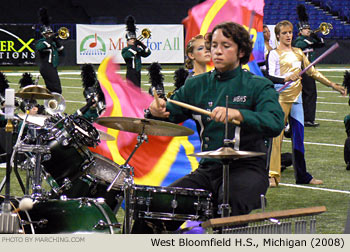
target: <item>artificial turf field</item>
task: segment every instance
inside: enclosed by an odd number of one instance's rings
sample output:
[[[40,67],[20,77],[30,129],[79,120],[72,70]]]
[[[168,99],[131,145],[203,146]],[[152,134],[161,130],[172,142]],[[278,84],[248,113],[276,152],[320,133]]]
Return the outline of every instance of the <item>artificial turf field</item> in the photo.
[[[338,234],[344,232],[344,227],[350,203],[350,171],[346,170],[343,155],[343,148],[346,135],[343,119],[349,112],[348,97],[342,97],[336,92],[317,82],[318,94],[316,120],[321,125],[316,128],[305,128],[305,156],[308,171],[316,178],[324,181],[324,185],[314,186],[309,185],[295,186],[293,167],[288,167],[282,174],[280,187],[269,189],[267,193],[267,204],[266,211],[282,210],[316,206],[326,206],[327,211],[317,217],[317,234]],[[64,113],[71,114],[85,104],[79,66],[75,67],[59,67],[59,71],[63,90],[62,94],[66,101],[67,107]],[[35,77],[38,73],[37,67],[0,67],[1,71],[6,75],[11,87],[18,91],[19,87],[18,82],[23,72],[30,72]],[[350,65],[324,65],[320,64],[316,67],[329,79],[339,84],[343,81],[344,71],[350,69]],[[164,83],[166,92],[173,91],[173,73],[180,65],[163,65]],[[11,195],[21,196],[22,192],[14,175],[11,178]],[[142,73],[142,89],[148,92],[149,82],[146,67],[144,65]],[[291,152],[290,138],[284,140],[282,152]],[[2,179],[6,170],[0,167],[0,179]],[[125,69],[122,65],[120,75],[125,76]],[[122,217],[122,209],[118,214],[118,219]],[[44,85],[43,81],[40,77],[39,84]],[[95,66],[96,71],[99,66]]]

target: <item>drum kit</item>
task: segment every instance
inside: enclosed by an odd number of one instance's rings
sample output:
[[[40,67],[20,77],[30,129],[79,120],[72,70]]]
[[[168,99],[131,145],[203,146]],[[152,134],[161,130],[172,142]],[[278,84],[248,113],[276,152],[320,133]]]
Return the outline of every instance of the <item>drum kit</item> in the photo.
[[[97,124],[114,129],[138,134],[136,146],[124,164],[120,165],[101,155],[91,152],[89,148],[97,146],[101,140],[110,141],[116,140],[113,136],[98,130],[87,120],[80,116],[62,114],[62,111],[51,111],[50,115],[29,115],[29,108],[26,113],[17,115],[19,131],[16,142],[8,154],[6,174],[0,186],[0,192],[6,187],[5,196],[0,195],[1,208],[0,213],[0,233],[28,233],[32,234],[41,233],[130,233],[132,222],[136,217],[141,218],[182,221],[191,220],[209,220],[212,216],[211,192],[199,189],[135,185],[133,177],[133,168],[128,163],[141,144],[146,141],[148,135],[163,136],[187,136],[193,134],[192,130],[176,124],[152,119],[120,117],[101,117],[96,120]],[[224,177],[228,170],[227,160],[266,154],[243,151],[237,151],[227,146],[214,151],[203,152],[191,154],[196,157],[222,159],[224,166]],[[22,89],[14,95],[23,99],[50,99],[57,98],[45,88],[37,85]],[[12,167],[23,193],[23,197],[10,196],[10,175]],[[124,200],[125,204],[123,225],[118,222],[116,215]],[[224,216],[229,216],[228,196],[222,206]],[[24,185],[18,166],[25,172],[26,180]],[[224,195],[228,195],[228,187],[224,185]],[[228,179],[224,178],[223,182],[227,185]]]

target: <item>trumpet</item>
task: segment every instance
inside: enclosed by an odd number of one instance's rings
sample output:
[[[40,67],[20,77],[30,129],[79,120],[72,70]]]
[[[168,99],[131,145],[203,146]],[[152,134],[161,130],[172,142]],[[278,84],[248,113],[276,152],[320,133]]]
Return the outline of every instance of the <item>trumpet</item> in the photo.
[[[148,28],[144,28],[141,32],[141,33],[137,39],[137,40],[142,41],[145,39],[149,39],[151,36],[151,32]]]
[[[334,28],[333,27],[331,23],[322,22],[319,27],[319,28],[313,31],[313,33],[321,32],[324,36],[325,35],[329,34],[330,30]]]
[[[60,27],[56,34],[57,34],[57,37],[63,40],[68,39],[70,35],[69,29],[65,27]]]

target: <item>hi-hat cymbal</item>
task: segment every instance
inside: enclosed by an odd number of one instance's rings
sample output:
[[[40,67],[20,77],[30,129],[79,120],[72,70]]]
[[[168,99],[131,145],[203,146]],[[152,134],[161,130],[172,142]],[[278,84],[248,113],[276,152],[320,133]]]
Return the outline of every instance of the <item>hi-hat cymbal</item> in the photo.
[[[225,159],[236,159],[250,157],[266,155],[266,153],[260,152],[244,151],[234,150],[233,148],[227,147],[222,147],[218,149],[213,151],[208,151],[190,154],[189,156],[193,156],[202,158],[206,158]]]
[[[194,131],[186,127],[179,125],[173,123],[156,120],[141,118],[119,117],[101,117],[96,120],[96,123],[106,127],[115,129],[123,131],[131,132],[140,134],[143,133],[147,135],[166,136],[184,136],[193,135]]]
[[[50,116],[46,115],[42,115],[38,114],[32,115],[29,114],[26,121],[28,123],[34,124],[38,126],[43,127],[44,125],[45,120]],[[25,118],[26,114],[22,113],[18,114],[18,117],[22,119],[23,121]]]
[[[44,87],[37,85],[29,85],[19,90],[15,95],[17,97],[19,97],[23,99],[50,99],[54,98],[54,94],[53,96],[50,91]]]
[[[99,131],[100,136],[100,140],[107,141],[111,141],[115,140],[115,137],[107,133],[97,129],[98,133]]]

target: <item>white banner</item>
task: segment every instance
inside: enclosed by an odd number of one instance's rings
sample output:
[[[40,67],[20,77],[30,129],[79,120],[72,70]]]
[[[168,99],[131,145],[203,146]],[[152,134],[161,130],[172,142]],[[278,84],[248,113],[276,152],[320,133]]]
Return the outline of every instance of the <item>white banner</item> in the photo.
[[[76,42],[77,54],[77,64],[91,63],[92,64],[100,64],[106,56],[115,56],[116,63],[125,63],[125,62],[121,55],[121,50],[127,46],[125,35],[125,25],[87,25],[77,24]],[[141,33],[142,29],[147,28],[151,30],[151,37],[142,41],[152,52],[150,56],[146,58],[142,58],[142,63],[150,63],[154,62],[163,63],[184,63],[184,38],[183,25],[137,25],[137,37]]]

